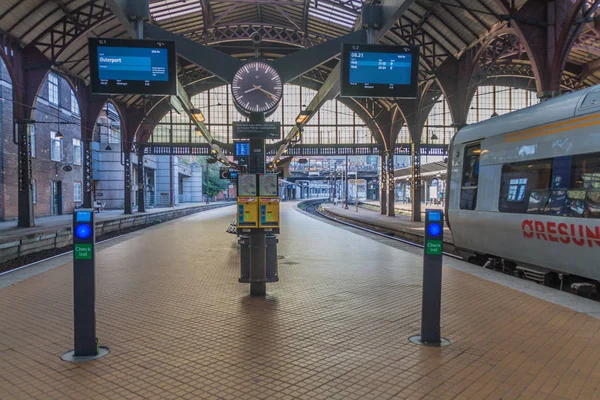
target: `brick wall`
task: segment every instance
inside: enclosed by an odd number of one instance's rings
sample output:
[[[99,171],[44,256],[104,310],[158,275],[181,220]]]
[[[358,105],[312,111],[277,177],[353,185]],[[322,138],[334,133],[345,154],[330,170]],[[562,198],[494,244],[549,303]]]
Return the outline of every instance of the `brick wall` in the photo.
[[[35,217],[51,215],[58,210],[52,210],[52,181],[62,182],[62,206],[58,213],[70,213],[78,203],[74,202],[74,182],[83,182],[83,173],[81,165],[74,165],[73,138],[81,139],[81,128],[79,116],[71,112],[71,89],[66,80],[58,76],[59,106],[51,105],[49,101],[48,78],[43,84],[37,99],[33,116],[35,122],[35,156],[32,160],[33,177],[36,189],[36,202],[34,206],[34,213]],[[3,106],[2,124],[3,144],[4,208],[3,219],[16,219],[18,215],[18,189],[17,184],[18,170],[17,147],[12,141],[12,110],[8,113]],[[51,161],[51,131],[59,131],[57,123],[60,113],[60,132],[64,135],[61,162]],[[64,164],[70,164],[74,168],[69,173],[62,170]]]

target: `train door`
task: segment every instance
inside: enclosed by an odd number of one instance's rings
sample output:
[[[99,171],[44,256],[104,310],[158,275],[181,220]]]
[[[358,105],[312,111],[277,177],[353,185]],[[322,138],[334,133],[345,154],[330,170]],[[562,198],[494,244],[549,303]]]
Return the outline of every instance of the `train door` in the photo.
[[[460,209],[465,210],[475,210],[477,203],[477,196],[479,176],[481,145],[480,143],[473,143],[465,146],[464,153],[460,191]]]

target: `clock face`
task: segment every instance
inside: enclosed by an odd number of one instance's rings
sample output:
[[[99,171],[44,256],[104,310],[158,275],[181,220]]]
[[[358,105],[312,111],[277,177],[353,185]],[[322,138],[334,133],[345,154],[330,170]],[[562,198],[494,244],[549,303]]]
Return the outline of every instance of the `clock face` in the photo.
[[[276,70],[266,62],[260,61],[252,61],[243,65],[235,74],[232,84],[232,94],[236,103],[241,110],[247,113],[262,113],[266,114],[275,109],[282,96],[283,90],[282,82]]]

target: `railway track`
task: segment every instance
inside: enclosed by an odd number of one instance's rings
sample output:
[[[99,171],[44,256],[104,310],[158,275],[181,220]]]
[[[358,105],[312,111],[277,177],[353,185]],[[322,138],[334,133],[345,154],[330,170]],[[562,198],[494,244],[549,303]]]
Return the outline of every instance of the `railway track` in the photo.
[[[345,220],[331,216],[319,210],[319,207],[323,201],[320,202],[317,201],[313,202],[307,202],[304,211],[322,218],[357,229],[392,240],[416,247],[421,248],[425,247],[421,243],[397,237],[388,233],[386,233],[368,228],[357,224],[354,224]],[[462,260],[464,259],[455,253],[446,251],[442,253],[446,256]]]
[[[356,229],[375,235],[406,244],[414,247],[423,248],[422,244],[415,241],[399,238],[390,234],[365,227],[340,218],[335,217],[323,212],[318,208],[326,200],[316,201],[306,201],[301,208],[306,212],[315,216]],[[465,261],[466,262],[504,274],[514,276],[528,281],[532,281],[531,279],[527,279],[527,277],[514,275],[497,268],[491,267],[470,261],[454,253],[450,250],[442,253],[446,256]],[[569,290],[565,290],[557,284],[542,284],[545,286],[561,291],[567,292],[579,296],[598,301],[600,301],[600,297],[593,294],[585,293]]]

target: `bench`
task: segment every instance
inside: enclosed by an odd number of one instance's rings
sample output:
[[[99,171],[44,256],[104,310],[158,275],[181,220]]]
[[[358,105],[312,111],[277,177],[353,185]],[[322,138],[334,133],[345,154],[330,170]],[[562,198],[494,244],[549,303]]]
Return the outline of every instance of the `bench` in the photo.
[[[105,202],[94,201],[94,206],[93,206],[96,212],[98,212],[98,213],[105,208]]]

